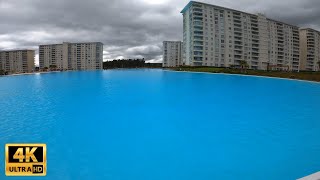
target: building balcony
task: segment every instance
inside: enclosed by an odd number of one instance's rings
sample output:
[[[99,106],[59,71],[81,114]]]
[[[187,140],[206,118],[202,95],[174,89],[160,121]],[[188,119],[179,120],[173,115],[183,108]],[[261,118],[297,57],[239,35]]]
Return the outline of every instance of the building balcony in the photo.
[[[236,16],[240,16],[241,18],[241,13],[239,12],[235,12],[234,10],[233,15]]]
[[[193,46],[193,49],[198,51],[201,50],[202,51],[203,50],[203,46]]]
[[[252,35],[252,38],[255,39],[259,39],[259,36],[257,35]]]
[[[200,8],[193,8],[193,12],[198,12],[202,13],[202,9]]]
[[[199,55],[195,54],[192,56],[197,57],[203,57],[203,55]]]
[[[301,35],[297,32],[298,33],[293,32],[293,34],[292,32],[293,36],[295,36],[299,37]]]
[[[259,57],[259,53],[253,52],[252,51],[252,56]]]
[[[195,17],[202,17],[203,15],[203,13],[194,12],[193,15]]]
[[[236,45],[243,46],[242,41],[239,41],[235,40],[234,43]]]
[[[194,35],[201,36],[203,36],[203,31],[194,31]]]
[[[194,56],[203,56],[203,52],[201,51],[194,51]]]
[[[259,48],[254,48],[253,46],[252,51],[253,52],[257,52],[258,53],[259,52]]]
[[[233,18],[236,19],[241,19],[241,13],[235,12],[233,12]]]
[[[252,61],[258,62],[259,61],[259,57],[252,57]]]
[[[259,32],[256,32],[252,31],[252,34],[255,35],[259,35]]]
[[[291,31],[294,33],[299,34],[299,30],[300,29],[296,28]]]
[[[234,28],[234,32],[242,32],[242,29],[240,28]]]
[[[292,64],[295,66],[299,66],[299,62],[293,62]]]
[[[243,53],[243,51],[236,50],[235,49],[234,54],[238,55],[242,55]]]
[[[203,61],[203,57],[194,57],[194,61]]]
[[[203,17],[193,17],[193,20],[196,21],[203,21]]]
[[[235,45],[234,48],[236,50],[242,50],[243,46]]]
[[[234,27],[238,28],[242,28],[242,25],[240,24],[234,24]]]
[[[199,40],[203,41],[203,36],[194,36],[193,39],[195,40]]]
[[[242,32],[234,32],[235,37],[236,36],[238,36],[242,37]]]
[[[251,23],[253,23],[258,24],[258,20],[254,19],[251,19]]]
[[[252,40],[253,45],[254,44],[258,44],[259,46],[259,40],[253,39]]]
[[[203,41],[194,41],[193,44],[195,46],[203,46]]]
[[[203,28],[203,23],[198,21],[194,21],[196,22],[193,22],[194,27],[199,27]]]
[[[242,24],[242,21],[238,19],[234,19],[233,23],[234,22],[236,24]]]
[[[234,55],[234,58],[240,60],[242,60],[243,59],[241,55]]]
[[[251,24],[251,27],[256,28],[258,28],[258,24]]]
[[[193,29],[197,31],[203,31],[203,27],[201,26],[194,26]]]
[[[258,31],[260,30],[256,27],[252,27],[251,30],[254,31]]]

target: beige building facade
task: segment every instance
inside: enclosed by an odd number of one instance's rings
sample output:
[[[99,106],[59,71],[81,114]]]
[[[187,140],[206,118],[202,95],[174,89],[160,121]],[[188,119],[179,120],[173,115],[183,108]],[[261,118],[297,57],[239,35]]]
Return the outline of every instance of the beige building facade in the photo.
[[[0,51],[0,70],[4,70],[6,72],[10,74],[17,73],[30,73],[34,71],[35,51],[33,50],[11,50],[9,51]]]
[[[102,69],[103,59],[103,44],[100,42],[76,43],[65,42],[61,44],[39,45],[39,61],[40,69],[55,67],[61,70],[91,70]]]
[[[300,31],[300,69],[304,71],[319,71],[320,69],[319,65],[320,59],[320,32],[316,30],[309,28],[301,28]]]
[[[181,65],[182,65],[181,57],[182,49],[182,45],[181,41],[164,41],[163,44],[163,67],[177,67]]]
[[[181,12],[183,15],[183,53],[182,57],[184,65],[195,66],[209,66],[222,67],[239,66],[241,60],[245,60],[251,69],[258,69],[262,70],[271,69],[283,69],[295,71],[299,71],[299,29],[298,27],[270,19],[261,14],[252,14],[240,11],[222,7],[194,1],[190,1]]]

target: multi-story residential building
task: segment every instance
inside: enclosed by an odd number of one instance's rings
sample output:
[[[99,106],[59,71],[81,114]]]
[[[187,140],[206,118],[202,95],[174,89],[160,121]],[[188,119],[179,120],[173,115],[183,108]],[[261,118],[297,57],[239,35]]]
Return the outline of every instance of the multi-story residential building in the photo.
[[[252,14],[236,10],[194,1],[190,1],[181,12],[183,15],[183,64],[193,66],[212,66],[223,67],[238,66],[242,60],[246,61],[250,68],[265,70],[269,68],[276,69],[287,69],[297,71],[299,70],[299,27],[269,19],[261,14]]]
[[[182,65],[181,56],[181,52],[182,48],[181,45],[182,45],[181,41],[164,41],[163,44],[163,67],[176,67]]]
[[[0,51],[0,69],[10,74],[15,73],[28,73],[33,72],[34,68],[35,52],[34,50],[12,50],[8,51]]]
[[[300,29],[300,68],[301,70],[310,71],[319,71],[320,69],[319,65],[320,59],[320,32],[313,29],[307,28],[302,28],[304,29]]]
[[[295,71],[299,71],[300,53],[300,47],[299,27],[287,24],[273,20],[269,19],[269,63],[273,66],[278,69],[290,70]]]
[[[103,44],[100,42],[78,43],[71,43],[65,42],[61,44],[39,45],[39,61],[40,69],[54,67],[58,69],[65,70],[87,70],[102,69],[103,57]]]

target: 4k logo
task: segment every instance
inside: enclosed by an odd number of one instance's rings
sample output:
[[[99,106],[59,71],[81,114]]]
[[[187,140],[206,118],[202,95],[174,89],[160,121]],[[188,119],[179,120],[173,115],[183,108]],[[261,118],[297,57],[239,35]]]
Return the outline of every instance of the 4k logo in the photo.
[[[46,174],[46,145],[44,144],[6,144],[6,175],[9,176],[45,176]]]

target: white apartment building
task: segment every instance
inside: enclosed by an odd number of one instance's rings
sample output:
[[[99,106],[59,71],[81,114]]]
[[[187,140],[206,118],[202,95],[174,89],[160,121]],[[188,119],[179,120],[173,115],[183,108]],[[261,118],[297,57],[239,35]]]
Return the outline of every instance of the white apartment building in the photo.
[[[182,43],[181,41],[164,41],[163,44],[163,67],[177,67],[181,65],[182,65],[181,57]]]
[[[33,72],[34,68],[34,64],[35,52],[34,50],[11,50],[9,51],[0,51],[0,70],[4,70],[6,72],[10,74],[15,73],[28,73]]]
[[[313,29],[307,28],[302,28],[304,29],[300,29],[300,68],[301,70],[310,71],[319,71],[320,69],[319,65],[320,59],[320,32]]]
[[[39,45],[39,61],[40,69],[55,67],[62,70],[89,70],[102,69],[103,59],[103,44],[100,42],[76,43],[65,42],[61,44]]]
[[[269,19],[261,14],[252,14],[231,9],[194,1],[190,1],[181,12],[183,15],[183,53],[182,57],[184,65],[195,66],[209,66],[224,67],[237,66],[241,60],[246,60],[250,69],[259,69],[263,70],[270,69],[286,69],[295,71],[299,71],[299,28],[295,26]]]

